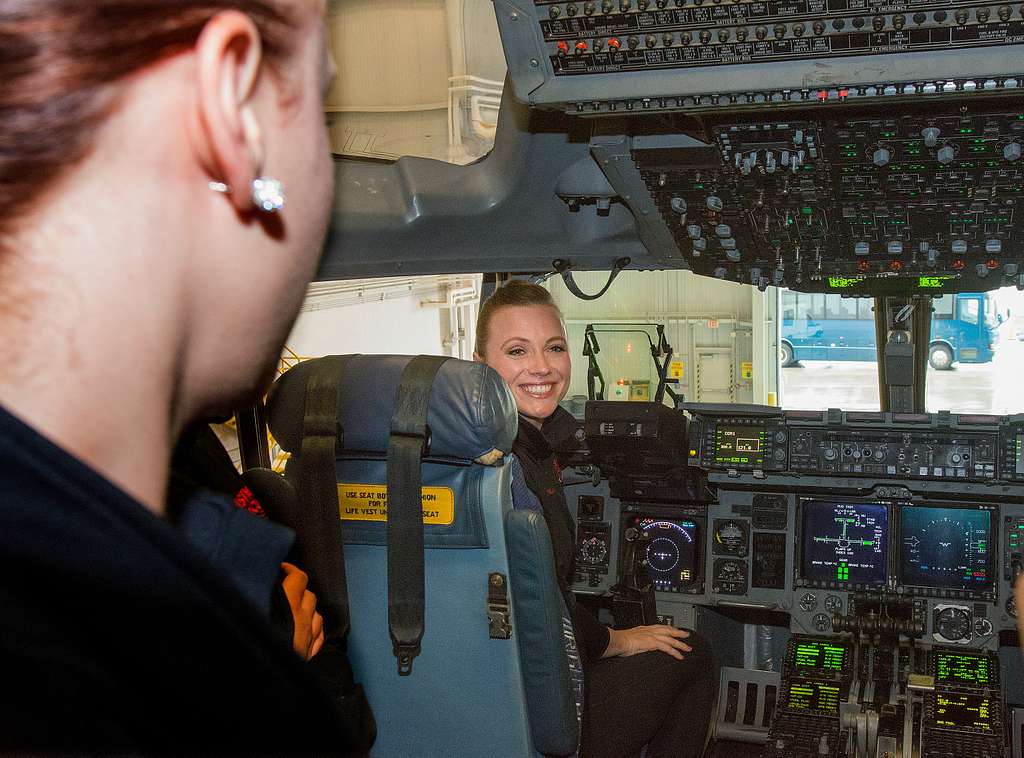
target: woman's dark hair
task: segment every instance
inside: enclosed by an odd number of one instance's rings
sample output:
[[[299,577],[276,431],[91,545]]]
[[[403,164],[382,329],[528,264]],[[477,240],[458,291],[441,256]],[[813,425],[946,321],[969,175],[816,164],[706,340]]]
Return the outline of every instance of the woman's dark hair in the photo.
[[[475,352],[481,356],[485,356],[485,349],[489,335],[490,323],[495,313],[503,307],[516,306],[544,306],[553,308],[561,317],[561,313],[547,288],[522,280],[512,280],[496,290],[482,305],[477,319]]]
[[[154,63],[193,46],[205,24],[220,11],[235,9],[248,15],[260,31],[263,51],[270,63],[289,54],[289,32],[296,22],[283,0],[0,0],[0,209],[0,240],[12,231],[12,224],[57,181],[64,171],[82,161],[89,152],[97,126],[108,116],[116,101],[115,83]]]

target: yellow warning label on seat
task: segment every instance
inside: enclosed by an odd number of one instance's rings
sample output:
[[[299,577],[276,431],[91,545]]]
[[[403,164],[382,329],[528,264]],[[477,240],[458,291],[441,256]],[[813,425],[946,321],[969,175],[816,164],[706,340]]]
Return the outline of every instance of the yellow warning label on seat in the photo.
[[[380,521],[387,521],[387,486],[373,484],[337,484],[341,520]],[[454,494],[452,488],[444,487],[431,486],[423,487],[421,496],[423,513],[423,521],[425,525],[451,525],[454,519]]]

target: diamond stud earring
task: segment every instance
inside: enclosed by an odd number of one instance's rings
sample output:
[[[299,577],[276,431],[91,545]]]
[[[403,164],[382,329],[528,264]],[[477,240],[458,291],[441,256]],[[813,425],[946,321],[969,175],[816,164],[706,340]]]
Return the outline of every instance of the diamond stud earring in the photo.
[[[285,204],[285,197],[282,182],[269,177],[259,177],[252,182],[252,198],[255,205],[268,213],[275,213],[281,210]]]
[[[251,187],[251,196],[254,204],[260,209],[268,213],[275,213],[281,210],[285,204],[285,197],[282,183],[274,178],[264,176],[253,180]],[[210,190],[226,194],[231,192],[229,186],[222,182],[211,181],[207,184]]]

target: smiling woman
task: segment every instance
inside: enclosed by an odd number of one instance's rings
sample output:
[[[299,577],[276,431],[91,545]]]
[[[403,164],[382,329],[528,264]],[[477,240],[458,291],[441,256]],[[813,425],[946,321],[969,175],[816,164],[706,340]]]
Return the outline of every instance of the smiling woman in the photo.
[[[538,428],[553,414],[569,386],[571,366],[564,326],[559,312],[548,291],[538,286],[514,280],[500,289],[483,304],[477,326],[477,346],[475,358],[494,367],[514,392],[521,417]]]
[[[606,628],[593,614],[576,604],[571,586],[575,555],[575,525],[569,512],[561,480],[561,468],[549,441],[562,438],[574,425],[571,416],[558,405],[569,387],[571,369],[564,326],[558,309],[546,288],[515,279],[497,290],[480,308],[475,359],[493,367],[513,390],[521,421],[513,450],[523,469],[527,486],[538,500],[550,533],[558,583],[570,614],[585,673],[582,753],[592,757],[633,755],[646,745],[648,757],[701,755],[711,707],[713,665],[708,643],[691,632],[660,624],[620,630]]]

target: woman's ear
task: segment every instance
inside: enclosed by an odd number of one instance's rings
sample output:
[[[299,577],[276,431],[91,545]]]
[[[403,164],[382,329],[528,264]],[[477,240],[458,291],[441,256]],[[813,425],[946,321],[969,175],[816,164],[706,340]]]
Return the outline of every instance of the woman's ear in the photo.
[[[486,363],[484,356],[475,351],[473,353],[473,362]]]
[[[263,157],[263,146],[258,120],[253,108],[253,99],[263,59],[259,32],[249,17],[237,11],[224,11],[213,17],[205,26],[196,44],[198,75],[195,121],[198,127],[196,147],[213,179],[222,182],[234,190],[230,195],[238,211],[250,210],[252,202],[248,188],[260,170]]]

